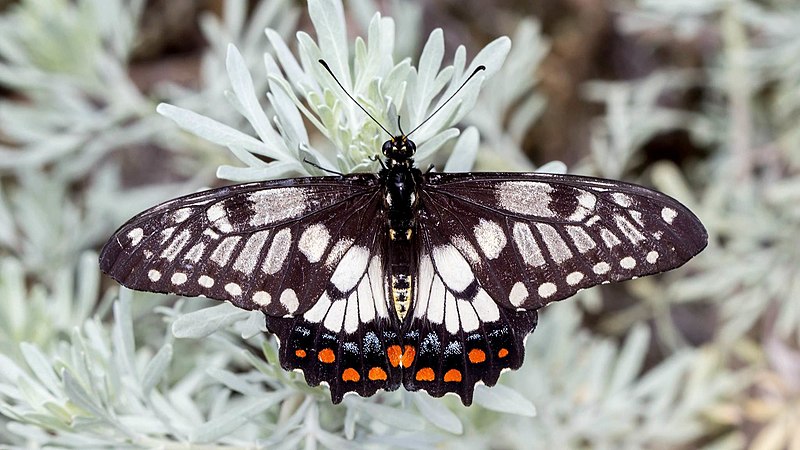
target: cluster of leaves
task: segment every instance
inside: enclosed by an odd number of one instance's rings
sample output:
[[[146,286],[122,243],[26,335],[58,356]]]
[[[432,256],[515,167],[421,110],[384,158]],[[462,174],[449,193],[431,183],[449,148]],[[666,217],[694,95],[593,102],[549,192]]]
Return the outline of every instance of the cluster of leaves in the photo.
[[[347,11],[339,0],[308,0],[307,11],[317,39],[300,30],[291,41],[301,12],[282,1],[264,1],[248,14],[242,1],[226,0],[223,19],[206,15],[200,24],[210,45],[202,61],[199,89],[164,84],[142,93],[127,74],[144,1],[24,0],[0,17],[0,84],[17,98],[0,100],[0,362],[0,445],[36,447],[308,447],[349,448],[354,445],[422,448],[437,445],[484,447],[597,448],[689,446],[702,441],[720,448],[740,448],[748,438],[738,426],[754,423],[754,443],[767,450],[800,443],[791,417],[796,417],[800,284],[794,275],[800,258],[792,238],[798,231],[799,59],[777,56],[798,54],[800,35],[793,23],[800,11],[759,7],[749,1],[639,2],[624,7],[617,27],[632,35],[662,28],[685,40],[708,29],[720,37],[702,71],[658,71],[641,81],[587,84],[586,97],[607,106],[593,126],[591,154],[571,171],[621,178],[642,160],[642,145],[662,130],[684,129],[713,155],[681,170],[665,161],[652,167],[647,181],[691,206],[709,227],[712,245],[694,262],[666,276],[625,283],[623,293],[637,300],[588,330],[583,325],[585,311],[601,311],[608,290],[592,290],[547,309],[528,345],[527,364],[493,388],[477,387],[474,407],[403,390],[332,406],[324,389],[307,387],[299,374],[283,372],[260,313],[102,287],[94,250],[120,222],[150,204],[211,182],[207,169],[216,166],[219,179],[246,181],[319,173],[303,160],[340,172],[376,170],[375,155],[386,135],[345,95],[316,60],[324,58],[347,90],[391,132],[398,114],[406,131],[422,121],[481,63],[489,68],[415,134],[420,164],[434,163],[450,172],[474,168],[535,169],[521,151],[523,138],[546,105],[533,75],[549,48],[534,20],[522,18],[511,38],[493,40],[469,62],[463,46],[446,58],[443,31],[435,29],[420,46],[421,12],[416,5],[391,1],[392,18],[375,13],[369,0],[352,1]],[[164,172],[185,180],[176,185],[122,187],[124,154],[161,148]],[[704,307],[717,312],[710,337],[697,345],[675,310]],[[699,112],[661,106],[661,94],[699,87],[711,93]],[[366,35],[351,43],[346,17]],[[549,163],[546,171],[566,171],[564,164]]]

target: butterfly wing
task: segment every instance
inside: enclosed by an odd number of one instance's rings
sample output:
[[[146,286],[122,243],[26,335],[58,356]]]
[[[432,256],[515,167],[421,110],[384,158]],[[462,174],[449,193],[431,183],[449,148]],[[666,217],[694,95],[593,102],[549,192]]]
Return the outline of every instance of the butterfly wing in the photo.
[[[174,199],[143,212],[131,219],[114,234],[101,251],[100,266],[102,270],[123,285],[132,289],[189,296],[201,296],[228,301],[239,307],[250,310],[259,309],[270,315],[282,316],[304,313],[322,294],[327,285],[311,280],[329,280],[347,248],[363,231],[354,226],[344,226],[344,220],[368,205],[366,199],[379,195],[379,180],[373,175],[352,175],[345,177],[299,178],[237,185],[210,190]]]
[[[488,173],[484,174],[428,174],[422,192],[421,223],[437,222],[442,229],[451,230],[446,234],[431,234],[426,245],[431,245],[435,264],[437,248],[442,263],[446,262],[447,249],[454,249],[463,257],[470,269],[461,279],[450,277],[463,284],[474,279],[503,307],[518,309],[537,309],[551,302],[572,296],[580,289],[608,282],[626,280],[678,268],[707,245],[707,233],[697,217],[679,202],[661,193],[633,184],[587,177],[533,173]]]
[[[370,396],[379,390],[395,390],[401,385],[401,369],[393,358],[400,346],[399,322],[388,304],[385,272],[386,256],[389,252],[385,219],[382,208],[382,197],[375,196],[358,212],[339,219],[344,228],[359,232],[342,250],[343,254],[322,294],[316,298],[312,307],[303,314],[292,317],[267,316],[267,327],[281,341],[280,358],[284,369],[303,371],[307,384],[314,386],[324,383],[330,387],[332,403],[339,403],[347,392],[355,392],[364,397]]]
[[[524,355],[524,339],[536,327],[536,309],[593,285],[656,273],[678,267],[704,248],[708,237],[698,219],[682,205],[665,195],[636,185],[592,178],[542,174],[426,174],[420,189],[419,229],[420,251],[416,300],[412,318],[403,330],[404,342],[416,350],[416,358],[403,376],[407,389],[424,389],[436,397],[454,391],[465,404],[470,404],[475,383],[495,384],[502,370],[520,368]]]
[[[230,186],[181,197],[150,209],[134,217],[114,234],[100,254],[101,269],[123,285],[133,289],[190,296],[200,296],[229,301],[240,308],[264,311],[268,328],[281,341],[280,360],[285,370],[302,370],[309,385],[329,384],[333,401],[338,403],[346,392],[353,391],[367,396],[379,389],[396,389],[400,383],[400,370],[390,364],[386,349],[398,341],[397,328],[387,308],[382,259],[386,249],[380,182],[376,175],[348,175],[343,177],[299,178]]]

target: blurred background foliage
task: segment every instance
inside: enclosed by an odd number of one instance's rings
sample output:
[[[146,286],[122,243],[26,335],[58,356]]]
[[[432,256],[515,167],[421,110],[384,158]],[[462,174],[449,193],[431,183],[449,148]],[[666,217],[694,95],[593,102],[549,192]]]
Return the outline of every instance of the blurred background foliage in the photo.
[[[255,134],[240,92],[231,93],[231,74],[252,73],[253,93],[270,115],[286,116],[279,99],[264,70],[266,52],[276,57],[282,41],[297,55],[297,30],[316,36],[308,8],[336,5],[335,1],[154,0],[0,0],[0,448],[350,448],[354,446],[412,448],[711,448],[800,449],[800,130],[800,5],[790,0],[567,0],[430,2],[345,0],[348,45],[371,30],[375,11],[393,19],[394,62],[410,56],[414,67],[432,30],[443,28],[444,64],[449,66],[463,44],[469,59],[498,36],[510,36],[513,48],[461,121],[461,137],[445,142],[432,158],[455,169],[496,170],[531,170],[555,159],[565,162],[568,172],[628,180],[654,187],[681,200],[697,213],[709,230],[709,247],[688,265],[667,274],[595,288],[544,310],[522,370],[504,375],[500,387],[477,390],[475,407],[401,391],[331,406],[328,394],[279,369],[274,341],[263,332],[263,317],[227,306],[122,290],[98,273],[96,251],[119,224],[144,208],[182,193],[223,184],[214,174],[230,179],[298,174],[297,166],[269,166],[228,145],[233,152],[185,131],[155,112],[160,101],[188,110],[250,135]],[[308,154],[324,156],[332,146],[306,119]],[[161,112],[202,137],[198,128],[160,107]],[[337,164],[358,169],[359,159],[351,154]],[[563,165],[551,162],[544,170],[563,170]]]

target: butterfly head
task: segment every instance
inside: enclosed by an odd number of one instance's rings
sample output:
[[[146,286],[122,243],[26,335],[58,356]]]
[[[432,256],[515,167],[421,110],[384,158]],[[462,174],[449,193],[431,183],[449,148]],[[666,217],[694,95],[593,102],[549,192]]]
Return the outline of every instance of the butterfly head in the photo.
[[[385,142],[382,147],[382,152],[385,157],[399,162],[411,160],[416,152],[416,147],[415,143],[404,135],[399,136],[394,136],[392,139]]]

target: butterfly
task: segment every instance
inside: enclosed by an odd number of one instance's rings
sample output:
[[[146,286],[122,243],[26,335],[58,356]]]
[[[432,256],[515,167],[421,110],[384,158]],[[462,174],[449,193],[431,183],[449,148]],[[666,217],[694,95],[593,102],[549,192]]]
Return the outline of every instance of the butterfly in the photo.
[[[664,194],[637,185],[598,178],[540,173],[424,173],[414,166],[415,143],[403,132],[382,144],[382,169],[375,173],[284,179],[228,186],[176,198],[136,215],[114,233],[102,250],[99,265],[106,274],[130,289],[225,300],[243,309],[263,311],[268,330],[278,338],[280,364],[284,369],[302,371],[309,386],[328,385],[333,403],[340,403],[347,392],[369,397],[379,390],[423,390],[436,397],[455,392],[466,406],[471,404],[476,382],[493,386],[504,369],[518,369],[523,363],[526,337],[536,328],[538,308],[592,286],[654,274],[679,267],[707,246],[707,232],[692,211]]]

